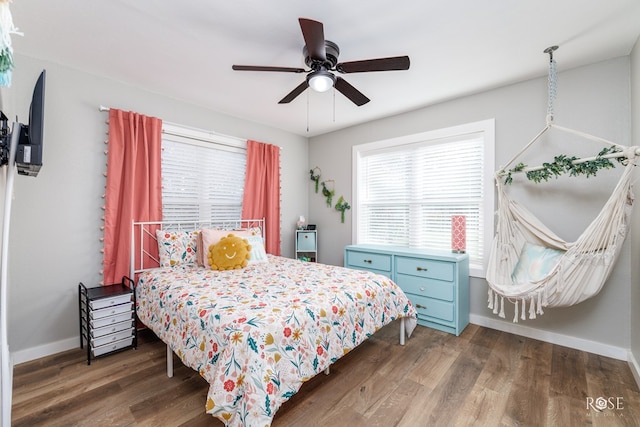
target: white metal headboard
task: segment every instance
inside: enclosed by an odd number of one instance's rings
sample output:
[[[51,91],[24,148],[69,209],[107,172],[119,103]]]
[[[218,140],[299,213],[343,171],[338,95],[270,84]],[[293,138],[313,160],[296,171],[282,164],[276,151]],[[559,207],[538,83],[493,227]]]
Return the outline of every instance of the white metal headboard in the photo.
[[[207,228],[227,230],[235,230],[251,228],[259,228],[263,237],[265,236],[265,218],[259,219],[223,219],[208,221],[160,222],[138,222],[134,221],[132,224],[131,245],[130,262],[130,276],[134,281],[137,274],[159,266],[159,260],[154,255],[158,251],[152,251],[153,247],[157,248],[158,243],[156,235],[156,230],[179,231],[195,231],[203,228]]]

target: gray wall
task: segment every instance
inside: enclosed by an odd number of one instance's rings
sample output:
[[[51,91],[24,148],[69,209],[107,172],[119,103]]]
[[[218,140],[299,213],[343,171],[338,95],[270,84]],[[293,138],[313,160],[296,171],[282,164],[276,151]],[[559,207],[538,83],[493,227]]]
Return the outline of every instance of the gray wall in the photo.
[[[102,105],[159,117],[166,121],[282,146],[282,247],[284,256],[293,256],[293,231],[296,218],[307,209],[308,139],[265,126],[254,124],[109,80],[50,63],[17,55],[13,86],[3,96],[3,104],[24,123],[28,120],[28,108],[35,79],[44,67],[47,71],[44,165],[37,178],[17,176],[12,211],[9,257],[9,345],[16,362],[77,346],[78,329],[77,286],[79,281],[95,286],[101,279],[99,272],[102,263],[100,233],[104,186],[106,123],[108,114],[97,110]]]
[[[352,201],[351,151],[353,145],[375,141],[492,118],[496,119],[496,167],[510,160],[544,126],[547,106],[547,81],[544,77],[427,107],[423,109],[320,136],[311,138],[309,151],[310,167],[317,166],[322,169],[322,179],[335,179],[336,197],[343,194],[347,201]],[[559,54],[558,97],[555,104],[556,124],[587,132],[626,145],[630,144],[630,114],[629,57],[619,58],[568,71],[563,69]],[[548,332],[558,336],[565,336],[625,349],[629,348],[631,260],[628,238],[621,255],[607,285],[597,297],[570,308],[546,309],[544,315],[523,325],[538,330],[538,337]],[[514,191],[521,201],[563,238],[573,241],[600,210],[617,179],[620,170],[589,179],[565,178],[547,184],[514,186]],[[322,262],[339,265],[343,262],[343,247],[351,242],[351,216],[341,225],[337,211],[324,205],[324,197],[312,193],[309,197],[309,220],[319,226],[319,258]],[[532,165],[551,159],[557,154],[578,155],[593,155],[602,148],[602,144],[577,141],[554,133],[553,137],[535,146],[525,163]],[[471,313],[475,318],[496,320],[486,307],[487,285],[484,279],[471,278]],[[507,311],[507,320],[503,323],[505,330],[511,327],[512,311]]]

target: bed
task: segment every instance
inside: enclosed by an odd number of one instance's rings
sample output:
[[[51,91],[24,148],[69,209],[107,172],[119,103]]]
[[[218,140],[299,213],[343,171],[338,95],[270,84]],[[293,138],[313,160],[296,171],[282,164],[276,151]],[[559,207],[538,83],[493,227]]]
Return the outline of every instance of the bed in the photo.
[[[205,411],[229,425],[269,426],[279,406],[298,391],[304,382],[324,371],[333,363],[393,320],[400,319],[400,343],[404,344],[405,334],[410,335],[416,323],[415,310],[400,288],[386,277],[368,272],[268,255],[261,244],[264,225],[262,219],[201,224],[135,223],[132,241],[132,277],[137,277],[136,293],[138,319],[167,344],[168,375],[172,374],[173,351],[185,365],[195,370],[210,384]],[[219,271],[197,264],[198,238],[202,239],[205,231],[220,230],[231,233],[250,232],[252,262],[243,268]],[[156,255],[154,245],[160,250]]]

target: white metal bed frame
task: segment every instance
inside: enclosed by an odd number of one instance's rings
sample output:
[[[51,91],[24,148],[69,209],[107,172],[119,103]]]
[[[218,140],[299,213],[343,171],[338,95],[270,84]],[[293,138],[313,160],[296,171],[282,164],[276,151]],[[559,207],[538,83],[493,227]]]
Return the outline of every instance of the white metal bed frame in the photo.
[[[235,230],[251,228],[259,228],[263,237],[265,234],[265,221],[263,217],[262,219],[249,219],[245,220],[237,219],[224,219],[208,221],[197,221],[175,222],[161,221],[139,222],[133,221],[132,226],[131,248],[130,263],[130,277],[137,285],[136,275],[148,270],[159,267],[159,260],[154,257],[149,248],[144,245],[147,236],[157,247],[157,239],[154,226],[159,229],[173,231],[192,231],[199,230],[203,228],[212,228],[228,230]],[[166,344],[166,351],[167,377],[173,377],[173,352],[169,344]],[[402,317],[400,323],[400,336],[399,341],[400,345],[405,345],[406,318]],[[145,258],[150,259],[154,265],[150,266],[145,264]],[[327,367],[324,373],[328,375],[331,368]],[[136,266],[136,254],[140,257]],[[136,241],[140,244],[136,248]]]
[[[158,259],[154,257],[149,248],[144,245],[147,236],[157,248],[157,237],[155,233],[156,226],[159,229],[173,231],[192,231],[199,230],[203,228],[212,228],[228,230],[236,230],[250,228],[259,228],[263,237],[265,234],[265,218],[259,219],[224,219],[205,221],[187,221],[183,222],[159,221],[133,222],[132,226],[130,260],[130,278],[137,284],[136,275],[148,270],[159,267],[160,263]],[[173,352],[169,344],[166,344],[166,351],[167,377],[173,377]],[[145,259],[150,259],[153,265],[149,266],[145,263]],[[136,255],[140,256],[136,265]],[[138,248],[135,242],[139,242]]]
[[[134,221],[132,224],[131,245],[130,262],[130,277],[133,279],[135,275],[159,266],[159,260],[152,255],[149,248],[144,246],[145,237],[150,238],[153,243],[157,248],[157,238],[155,234],[155,226],[159,229],[171,231],[195,231],[204,228],[212,228],[226,230],[235,230],[251,228],[260,228],[262,236],[265,236],[265,218],[260,219],[224,219],[205,221],[156,221],[138,222]],[[154,265],[148,266],[144,263],[145,258],[150,259]],[[136,255],[139,255],[139,261],[136,266]],[[136,242],[140,242],[139,247],[136,247]]]

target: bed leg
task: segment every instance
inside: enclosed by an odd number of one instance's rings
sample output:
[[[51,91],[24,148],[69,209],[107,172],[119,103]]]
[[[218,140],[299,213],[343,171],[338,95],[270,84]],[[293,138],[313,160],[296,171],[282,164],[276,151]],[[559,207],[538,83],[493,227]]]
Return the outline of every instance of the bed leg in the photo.
[[[400,325],[400,345],[404,346],[405,344],[405,321],[406,319],[404,317],[399,320],[401,320]]]
[[[173,353],[170,346],[167,344],[166,358],[167,374],[169,378],[173,377]]]

